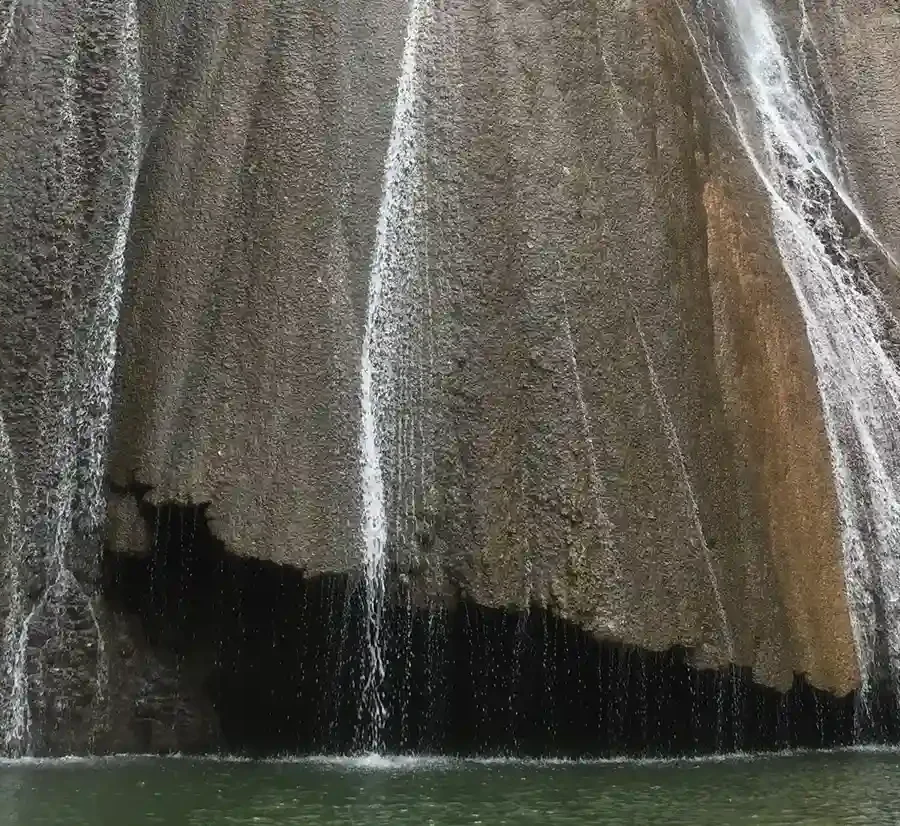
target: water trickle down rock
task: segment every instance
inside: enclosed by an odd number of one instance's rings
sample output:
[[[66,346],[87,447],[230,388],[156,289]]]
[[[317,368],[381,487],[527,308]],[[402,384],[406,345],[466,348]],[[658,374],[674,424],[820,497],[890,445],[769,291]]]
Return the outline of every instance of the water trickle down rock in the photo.
[[[363,562],[365,613],[365,665],[360,700],[361,724],[357,747],[366,752],[381,751],[388,708],[383,694],[386,669],[384,627],[389,548],[409,541],[417,503],[426,487],[425,469],[426,437],[420,411],[432,353],[426,321],[431,291],[422,264],[424,249],[424,194],[421,99],[417,64],[429,11],[429,0],[411,0],[390,140],[385,161],[385,173],[370,275],[368,306],[361,364],[361,473]]]
[[[4,641],[3,746],[8,754],[44,752],[51,737],[59,748],[68,737],[87,738],[106,701],[107,653],[96,606],[96,581],[104,514],[103,474],[110,414],[117,323],[124,276],[124,256],[138,171],[141,120],[138,29],[135,3],[92,2],[53,17],[44,31],[27,31],[6,70],[15,70],[30,48],[46,52],[46,88],[60,90],[44,116],[48,120],[31,135],[12,132],[4,149],[12,155],[33,149],[38,175],[44,175],[46,213],[32,219],[43,224],[25,232],[19,242],[29,245],[22,269],[7,273],[11,284],[24,279],[44,295],[41,305],[57,325],[38,346],[39,371],[32,367],[17,378],[24,384],[40,371],[44,386],[30,396],[22,392],[26,409],[16,410],[17,418],[31,417],[36,431],[26,435],[28,461],[16,466],[8,433],[4,432],[3,462],[20,478],[14,494],[22,497],[16,527],[5,546],[8,595]],[[20,186],[36,173],[12,167]]]
[[[749,94],[754,111],[744,112],[738,101],[737,82],[720,54],[714,65],[704,64],[706,75],[769,195],[775,239],[801,308],[815,361],[840,510],[846,586],[862,676],[864,703],[879,678],[879,670],[887,666],[895,683],[900,673],[900,461],[900,376],[891,351],[899,324],[861,261],[847,245],[850,238],[860,232],[895,267],[861,212],[842,187],[825,134],[806,68],[798,79],[782,48],[774,24],[761,3],[730,0],[725,4],[731,30],[743,68],[738,72]],[[888,663],[880,662],[879,646],[886,645]]]

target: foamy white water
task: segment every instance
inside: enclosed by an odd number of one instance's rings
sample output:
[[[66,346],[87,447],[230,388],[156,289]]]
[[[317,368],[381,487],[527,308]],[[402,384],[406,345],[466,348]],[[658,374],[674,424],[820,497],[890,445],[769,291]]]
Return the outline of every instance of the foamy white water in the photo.
[[[24,698],[23,674],[17,667],[18,644],[24,609],[20,570],[22,537],[22,500],[16,461],[4,419],[0,412],[0,486],[6,501],[0,515],[5,516],[4,530],[0,536],[0,546],[4,553],[4,583],[7,590],[8,612],[4,631],[0,678],[6,690],[3,706],[0,710],[0,734],[3,738],[4,751],[19,737],[24,724],[23,712],[27,707]]]
[[[0,57],[2,57],[2,51],[6,46],[12,34],[16,20],[18,11],[20,4],[20,0],[8,0],[3,18],[0,22]]]
[[[363,568],[365,591],[367,664],[360,699],[366,725],[357,745],[367,753],[382,750],[387,714],[384,691],[385,668],[384,633],[388,529],[385,476],[385,462],[397,449],[399,402],[402,398],[404,369],[403,358],[409,351],[409,319],[403,311],[407,304],[406,294],[418,271],[421,242],[416,203],[422,197],[423,181],[421,142],[420,84],[417,69],[422,31],[428,7],[427,0],[411,0],[391,132],[385,163],[385,173],[370,278],[368,304],[361,362],[361,469]]]
[[[840,513],[846,587],[865,696],[876,678],[878,637],[885,635],[894,682],[900,675],[900,376],[890,350],[900,327],[867,270],[848,246],[849,231],[841,221],[841,212],[856,219],[863,237],[893,261],[859,210],[840,185],[841,176],[832,159],[840,155],[829,146],[806,66],[800,61],[799,78],[784,52],[771,17],[760,0],[721,0],[744,65],[741,78],[736,81],[721,60],[710,67],[712,48],[700,55],[704,70],[771,199],[774,236],[801,308],[816,368],[827,436],[831,451]],[[750,94],[754,110],[746,113],[738,103],[737,82]],[[810,37],[804,6],[802,37]],[[717,91],[713,73],[722,81]]]

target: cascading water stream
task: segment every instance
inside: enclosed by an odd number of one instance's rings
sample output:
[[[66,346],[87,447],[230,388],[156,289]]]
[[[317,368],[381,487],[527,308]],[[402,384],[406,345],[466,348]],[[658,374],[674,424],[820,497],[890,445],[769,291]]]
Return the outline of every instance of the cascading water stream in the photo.
[[[9,687],[9,706],[3,729],[4,740],[8,742],[20,736],[26,705],[24,699],[25,693],[24,676],[18,662],[20,626],[23,620],[23,595],[21,586],[19,562],[21,554],[22,532],[22,498],[18,478],[16,461],[2,414],[0,414],[0,484],[6,500],[0,514],[3,520],[3,529],[0,533],[0,542],[4,552],[4,579],[8,593],[8,616],[3,642],[2,671],[0,675],[4,685]]]
[[[0,51],[5,48],[12,34],[16,16],[19,6],[20,0],[8,0],[5,12],[5,18],[0,24]]]
[[[853,250],[850,241],[858,229],[863,241],[879,251],[888,265],[896,265],[841,185],[805,63],[798,69],[783,51],[772,19],[760,0],[720,0],[742,66],[739,73],[731,73],[712,37],[707,36],[707,54],[703,55],[686,14],[685,19],[710,84],[770,196],[774,236],[803,315],[816,368],[826,430],[832,456],[841,523],[847,596],[859,659],[865,704],[885,665],[896,685],[900,672],[900,375],[895,360],[900,349],[900,325],[882,296],[867,266]],[[739,103],[734,74],[740,74],[754,110],[746,114]],[[885,645],[888,663],[880,662],[879,645]],[[804,8],[804,37],[810,37]]]
[[[29,485],[30,497],[12,510],[17,516],[5,542],[8,600],[3,656],[2,740],[6,754],[27,754],[32,747],[30,691],[43,692],[43,685],[29,685],[42,671],[47,641],[37,651],[30,648],[34,624],[40,620],[43,631],[64,654],[71,640],[73,611],[86,618],[93,629],[97,676],[92,705],[103,703],[106,686],[106,649],[90,583],[79,578],[79,570],[90,570],[99,551],[104,514],[103,476],[110,415],[117,328],[124,278],[124,254],[131,218],[140,159],[141,93],[136,0],[96,0],[83,4],[75,29],[114,45],[118,73],[104,99],[104,137],[110,141],[92,196],[99,206],[84,219],[87,239],[74,251],[72,283],[63,288],[65,307],[56,354],[49,364],[53,374],[41,401],[37,459]],[[64,58],[59,120],[63,187],[60,192],[73,206],[86,197],[80,190],[88,174],[80,159],[77,145],[81,102],[76,93],[77,55],[74,51]],[[15,480],[19,474],[5,429],[0,446],[0,460]],[[43,584],[38,595],[32,598],[24,591],[23,574]]]
[[[362,722],[356,745],[363,752],[383,751],[387,709],[384,693],[385,670],[384,627],[389,530],[386,497],[386,459],[393,458],[401,398],[404,349],[409,342],[412,319],[406,311],[419,267],[421,243],[417,204],[423,196],[424,174],[421,157],[421,100],[417,65],[428,0],[411,0],[392,126],[386,158],[383,189],[370,274],[369,293],[361,362],[361,467],[363,568],[365,595],[365,669],[360,699]]]

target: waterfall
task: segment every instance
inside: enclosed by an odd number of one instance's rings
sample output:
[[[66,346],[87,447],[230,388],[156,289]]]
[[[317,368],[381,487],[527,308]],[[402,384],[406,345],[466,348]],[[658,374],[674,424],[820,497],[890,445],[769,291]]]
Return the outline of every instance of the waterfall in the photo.
[[[56,672],[54,657],[70,658],[80,633],[73,615],[84,618],[92,629],[96,676],[92,702],[95,708],[105,700],[107,672],[105,643],[95,607],[92,577],[98,556],[104,517],[103,477],[111,404],[117,328],[124,278],[124,257],[134,200],[140,156],[141,94],[136,0],[95,0],[83,4],[72,24],[71,51],[60,59],[63,65],[54,140],[61,146],[59,208],[83,229],[68,258],[67,284],[59,284],[64,304],[57,347],[47,363],[51,377],[40,401],[37,449],[28,484],[29,498],[14,503],[5,538],[7,609],[3,656],[3,702],[0,724],[4,750],[10,754],[28,753],[32,744],[32,689],[43,699],[45,687],[39,675]],[[91,84],[92,64],[78,64],[83,41],[91,39],[100,59],[112,57],[117,71],[102,99],[88,99],[82,84]],[[96,166],[82,154],[83,121],[98,118],[105,147]],[[19,477],[26,468],[18,468],[7,431],[0,435],[0,471],[17,481],[12,494],[21,499]],[[30,638],[38,622],[46,641],[33,649]],[[25,579],[40,583],[37,594],[26,592]],[[90,146],[88,152],[100,152],[102,147]]]
[[[6,718],[3,722],[2,734],[6,747],[22,738],[27,717],[27,705],[25,701],[24,673],[19,660],[21,647],[19,641],[23,616],[23,596],[20,575],[20,565],[22,534],[22,500],[15,457],[2,413],[0,413],[0,483],[6,498],[5,508],[0,513],[4,520],[3,530],[0,534],[0,547],[4,552],[3,572],[8,595],[8,615],[3,643],[2,662],[2,682],[8,689],[8,707],[4,709]]]
[[[804,61],[792,61],[783,51],[773,21],[760,0],[721,0],[741,64],[742,88],[737,84],[713,38],[707,36],[705,56],[696,37],[691,33],[707,78],[770,197],[773,234],[803,315],[816,370],[826,431],[831,453],[839,508],[847,595],[859,661],[865,705],[882,666],[887,665],[895,684],[900,674],[900,386],[897,364],[900,325],[884,299],[869,268],[854,250],[854,235],[878,250],[889,265],[896,266],[844,189],[834,157],[839,155],[828,143],[821,113]],[[752,111],[746,112],[739,103],[739,87],[749,95]],[[888,662],[881,662],[880,645],[886,645]],[[811,37],[804,7],[804,37]]]
[[[403,436],[409,432],[405,375],[415,320],[414,307],[422,250],[420,202],[424,195],[420,80],[416,68],[428,0],[411,0],[389,144],[370,275],[367,313],[361,360],[361,466],[363,570],[365,594],[365,670],[360,699],[363,722],[356,744],[364,752],[382,751],[387,709],[384,693],[385,668],[384,625],[389,527],[385,492],[392,487],[403,489],[402,468],[408,456],[396,454],[404,449]],[[398,486],[387,485],[389,464],[398,469]]]
[[[5,48],[12,34],[14,26],[15,20],[19,5],[19,0],[9,0],[5,14],[6,18],[0,25],[0,51]]]

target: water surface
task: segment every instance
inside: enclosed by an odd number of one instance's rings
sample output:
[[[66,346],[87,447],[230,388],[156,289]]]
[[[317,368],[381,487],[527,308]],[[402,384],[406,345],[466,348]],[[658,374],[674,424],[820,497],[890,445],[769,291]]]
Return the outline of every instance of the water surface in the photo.
[[[0,766],[0,822],[6,826],[220,826],[316,824],[418,826],[593,824],[631,824],[795,826],[877,826],[900,823],[900,753],[851,751],[847,752],[688,762],[620,762],[562,763],[386,758],[347,760],[323,758],[289,762],[253,762],[142,758],[84,761],[18,762]]]

